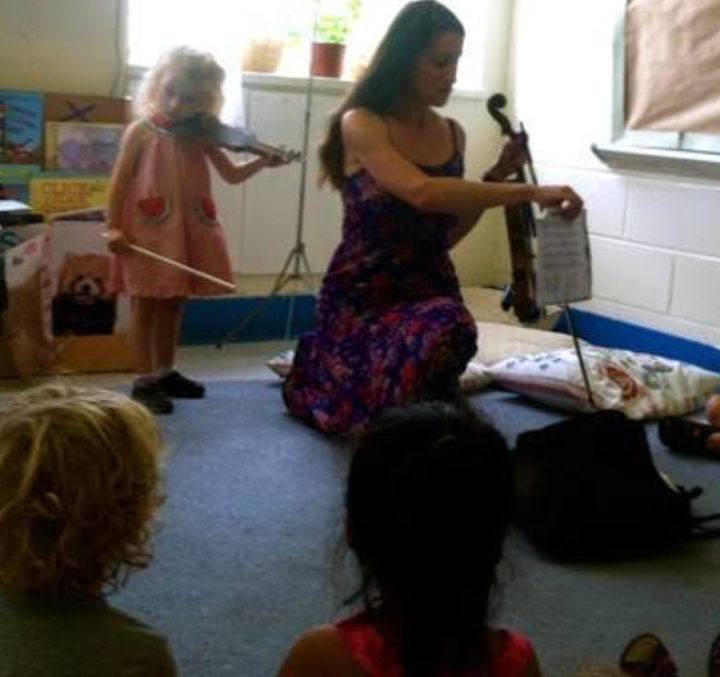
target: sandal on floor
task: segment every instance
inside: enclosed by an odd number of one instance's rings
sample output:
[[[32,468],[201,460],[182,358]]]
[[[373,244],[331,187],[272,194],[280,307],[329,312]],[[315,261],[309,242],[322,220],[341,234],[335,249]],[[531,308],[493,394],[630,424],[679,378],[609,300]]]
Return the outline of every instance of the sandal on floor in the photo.
[[[622,671],[630,677],[678,677],[677,667],[664,644],[655,634],[645,633],[636,637],[629,642],[622,654],[620,664]]]
[[[720,677],[720,634],[714,640],[711,646],[708,658],[708,677]]]
[[[720,459],[720,454],[707,448],[707,439],[711,434],[720,432],[708,424],[683,418],[663,418],[658,423],[658,434],[661,441],[672,451],[682,455],[715,457]]]

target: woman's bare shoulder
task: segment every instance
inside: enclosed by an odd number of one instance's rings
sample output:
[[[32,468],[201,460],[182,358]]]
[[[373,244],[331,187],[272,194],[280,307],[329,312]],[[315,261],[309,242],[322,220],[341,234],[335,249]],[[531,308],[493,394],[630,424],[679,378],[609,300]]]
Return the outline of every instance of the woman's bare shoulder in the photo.
[[[386,123],[378,114],[366,108],[359,107],[353,108],[345,112],[342,117],[342,124],[343,130],[353,131],[368,130],[386,130]]]
[[[389,140],[389,132],[387,124],[379,115],[365,108],[355,108],[346,112],[342,118],[342,134],[346,149],[351,151],[355,149],[361,152],[365,149],[375,147],[378,142],[382,144]]]

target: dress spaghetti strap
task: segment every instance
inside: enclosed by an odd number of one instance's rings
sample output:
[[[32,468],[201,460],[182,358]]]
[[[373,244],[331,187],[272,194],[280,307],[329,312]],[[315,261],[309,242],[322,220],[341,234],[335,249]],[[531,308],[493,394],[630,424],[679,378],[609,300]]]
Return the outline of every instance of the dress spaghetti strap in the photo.
[[[447,118],[451,134],[453,150],[453,154],[457,154],[459,151],[459,136],[458,123],[452,118]]]

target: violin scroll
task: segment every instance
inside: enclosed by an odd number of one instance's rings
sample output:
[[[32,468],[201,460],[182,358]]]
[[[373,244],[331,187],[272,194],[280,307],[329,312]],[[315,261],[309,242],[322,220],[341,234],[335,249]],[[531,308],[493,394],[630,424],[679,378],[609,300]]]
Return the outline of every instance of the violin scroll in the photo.
[[[510,138],[514,137],[517,133],[513,130],[511,122],[505,114],[501,111],[507,104],[507,98],[501,93],[496,93],[487,100],[487,109],[490,115],[499,125],[501,129],[501,134]]]

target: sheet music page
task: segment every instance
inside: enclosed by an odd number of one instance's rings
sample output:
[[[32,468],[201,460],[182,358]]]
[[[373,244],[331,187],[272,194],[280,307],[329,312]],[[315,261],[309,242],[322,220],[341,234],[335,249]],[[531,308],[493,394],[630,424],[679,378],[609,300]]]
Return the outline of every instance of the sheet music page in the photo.
[[[584,210],[574,221],[567,221],[558,212],[548,212],[542,219],[537,221],[535,270],[536,274],[536,299],[539,306],[591,299],[592,293],[592,274],[590,248],[586,222],[586,214]]]

